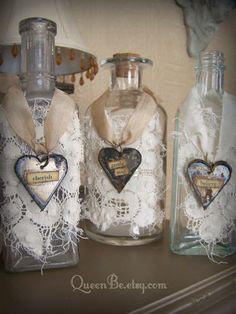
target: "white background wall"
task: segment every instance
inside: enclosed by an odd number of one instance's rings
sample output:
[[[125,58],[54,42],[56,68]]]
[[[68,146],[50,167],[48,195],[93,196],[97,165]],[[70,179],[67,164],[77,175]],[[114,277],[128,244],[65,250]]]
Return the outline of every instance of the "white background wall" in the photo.
[[[172,0],[135,0],[71,0],[72,5],[82,37],[85,43],[97,57],[99,63],[103,58],[110,57],[116,52],[136,52],[153,60],[155,66],[148,72],[144,72],[144,83],[162,98],[165,109],[168,115],[168,148],[167,171],[167,183],[170,187],[167,194],[167,211],[169,215],[171,183],[172,157],[172,147],[171,132],[173,128],[173,119],[177,108],[195,81],[194,68],[195,60],[189,57],[186,50],[186,30],[184,25],[182,9]],[[225,55],[226,70],[225,75],[225,90],[236,95],[236,10],[234,10],[222,24],[208,48],[221,50]],[[100,69],[99,73],[92,83],[86,80],[86,84],[81,88],[78,83],[79,77],[77,76],[75,98],[82,111],[107,88],[109,81],[109,74],[107,70]]]

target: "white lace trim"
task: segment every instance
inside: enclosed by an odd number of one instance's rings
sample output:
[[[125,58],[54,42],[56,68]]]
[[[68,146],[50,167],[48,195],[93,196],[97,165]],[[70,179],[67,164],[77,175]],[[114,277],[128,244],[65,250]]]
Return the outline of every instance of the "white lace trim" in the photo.
[[[218,243],[230,244],[230,238],[236,230],[236,175],[235,171],[236,167],[236,137],[232,133],[233,145],[229,144],[227,150],[222,150],[219,141],[220,135],[222,138],[224,130],[219,135],[220,123],[224,119],[228,119],[227,116],[222,115],[222,118],[215,115],[211,107],[205,108],[201,108],[201,104],[195,100],[193,91],[186,103],[184,108],[192,106],[190,111],[185,114],[185,118],[183,122],[178,118],[179,131],[173,134],[178,142],[178,155],[177,174],[179,178],[179,182],[186,196],[181,204],[177,204],[176,210],[184,212],[187,219],[187,229],[192,232],[200,238],[200,243],[204,246],[209,257],[213,260],[214,246]],[[192,159],[204,159],[207,152],[209,161],[223,160],[229,163],[233,170],[231,178],[228,183],[205,211],[197,200],[193,188],[190,184],[186,174],[187,166]],[[233,125],[227,127],[234,129]],[[224,106],[230,105],[225,102]]]
[[[24,251],[45,263],[48,257],[52,257],[67,251],[70,245],[75,245],[76,238],[81,231],[78,227],[80,216],[80,202],[79,197],[80,175],[80,163],[83,158],[82,141],[81,136],[80,125],[77,112],[75,112],[72,120],[57,146],[52,153],[63,155],[67,159],[68,165],[68,172],[61,184],[53,196],[46,208],[42,211],[32,199],[24,187],[19,181],[14,172],[14,165],[16,161],[21,155],[34,154],[30,147],[26,144],[17,136],[9,125],[4,113],[0,106],[0,185],[1,231],[3,234],[5,244],[11,246],[12,250],[20,254],[25,254]],[[35,122],[38,139],[42,138],[42,122],[48,109],[42,110],[36,103],[33,107],[33,116],[37,117]]]
[[[165,179],[165,175],[163,169],[163,158],[166,152],[165,146],[163,144],[163,131],[160,126],[158,111],[145,129],[142,135],[135,143],[125,146],[137,149],[142,154],[142,160],[141,164],[125,187],[121,193],[117,193],[98,162],[98,154],[101,149],[107,145],[98,135],[92,124],[90,116],[85,117],[85,150],[88,196],[84,206],[88,211],[85,210],[85,217],[89,219],[95,224],[97,228],[103,232],[113,226],[117,226],[123,224],[130,224],[130,233],[132,233],[133,226],[143,227],[150,231],[157,227],[161,229],[164,218],[164,209],[160,202],[164,199]],[[114,132],[118,139],[130,116],[129,114],[120,114],[112,115],[107,113]]]

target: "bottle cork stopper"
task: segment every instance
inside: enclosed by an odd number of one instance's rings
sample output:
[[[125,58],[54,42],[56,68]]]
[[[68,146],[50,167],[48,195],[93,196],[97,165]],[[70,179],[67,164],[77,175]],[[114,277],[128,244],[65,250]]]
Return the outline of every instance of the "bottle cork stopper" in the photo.
[[[126,53],[117,53],[113,54],[113,58],[125,58],[136,57],[134,58],[140,57],[140,54],[136,53],[132,53],[128,52]]]

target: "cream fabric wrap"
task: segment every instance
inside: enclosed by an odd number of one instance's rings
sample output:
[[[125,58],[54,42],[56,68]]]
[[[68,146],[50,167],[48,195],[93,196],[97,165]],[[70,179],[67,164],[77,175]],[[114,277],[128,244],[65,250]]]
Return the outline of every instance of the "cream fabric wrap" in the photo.
[[[93,123],[98,134],[106,143],[116,147],[122,145],[128,145],[136,141],[141,135],[143,131],[150,121],[157,109],[157,106],[161,101],[159,97],[154,95],[146,86],[143,90],[144,91],[138,104],[123,131],[121,140],[118,144],[115,140],[115,137],[113,133],[112,127],[109,122],[107,115],[106,116],[105,108],[109,94],[109,90],[107,90],[92,104],[91,108],[91,112]],[[153,101],[145,101],[147,94],[152,97]]]
[[[2,100],[2,107],[6,115],[8,121],[14,132],[34,150],[36,154],[51,152],[57,144],[60,138],[66,130],[73,116],[75,109],[74,101],[67,95],[63,92],[55,88],[55,90],[50,107],[45,120],[44,129],[45,144],[43,145],[36,143],[36,132],[31,112],[26,99],[18,83],[17,79],[5,79],[1,76],[0,83],[0,91],[2,94],[6,93]]]
[[[219,130],[214,130],[212,136],[207,136],[210,127],[215,127],[210,125],[210,122],[205,122],[203,115],[206,105],[210,106],[213,103],[220,103],[212,91],[212,99],[204,100],[204,104],[196,88],[193,88],[190,92],[183,104],[181,118],[184,122],[185,129],[192,135],[190,139],[191,143],[202,155],[202,159],[207,154],[210,161],[214,162],[218,160],[226,158],[225,156],[230,149],[230,148],[235,146],[235,132],[236,110],[236,97],[224,91],[221,116],[216,118],[221,121]],[[209,113],[213,116],[213,111]]]

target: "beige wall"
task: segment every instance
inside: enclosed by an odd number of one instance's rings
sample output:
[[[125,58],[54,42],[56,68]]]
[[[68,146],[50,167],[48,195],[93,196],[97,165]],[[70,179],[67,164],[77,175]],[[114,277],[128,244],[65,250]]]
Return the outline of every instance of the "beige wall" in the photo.
[[[169,187],[167,195],[167,213],[169,213],[171,184],[172,154],[172,142],[170,134],[173,129],[173,119],[177,108],[194,82],[194,59],[188,57],[186,50],[186,32],[183,20],[182,9],[176,5],[175,0],[148,0],[144,1],[135,0],[70,0],[77,18],[80,31],[85,43],[97,57],[99,62],[104,58],[109,57],[115,52],[136,52],[153,60],[154,65],[151,71],[145,73],[144,82],[163,99],[163,104],[168,115],[168,149],[167,172],[167,182]],[[218,49],[224,52],[226,61],[225,87],[227,91],[236,95],[236,9],[230,15],[220,26],[219,30],[210,45],[208,49]],[[93,82],[87,81],[83,87],[79,86],[77,78],[75,97],[82,111],[103,92],[108,85],[109,79],[108,71],[101,69]]]

